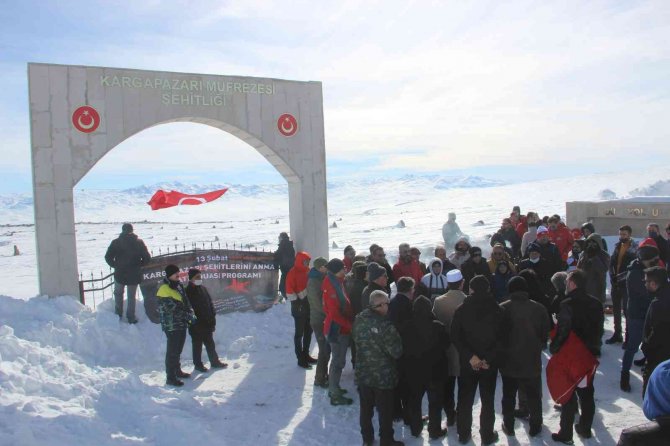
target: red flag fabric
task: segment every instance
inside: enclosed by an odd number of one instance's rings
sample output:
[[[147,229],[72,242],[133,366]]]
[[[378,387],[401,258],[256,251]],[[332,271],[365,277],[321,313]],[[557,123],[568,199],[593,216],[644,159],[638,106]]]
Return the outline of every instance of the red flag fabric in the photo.
[[[152,210],[156,210],[181,205],[200,205],[217,199],[227,192],[228,188],[218,190],[201,194],[186,194],[176,191],[172,191],[166,192],[162,190],[158,190],[147,203],[151,206]]]
[[[547,386],[554,401],[559,404],[566,404],[570,399],[575,389],[581,381],[585,378],[591,383],[599,363],[580,338],[575,333],[571,331],[567,339],[556,354],[552,355],[548,362],[546,369],[546,374]],[[555,334],[555,328],[551,337],[553,338]]]

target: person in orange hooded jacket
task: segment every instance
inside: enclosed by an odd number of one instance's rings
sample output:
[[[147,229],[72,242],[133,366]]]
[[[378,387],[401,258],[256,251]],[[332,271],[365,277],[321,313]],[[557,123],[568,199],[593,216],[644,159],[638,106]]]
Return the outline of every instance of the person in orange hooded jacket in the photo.
[[[296,254],[294,265],[292,269],[288,272],[286,279],[286,290],[287,298],[291,303],[291,315],[293,316],[295,325],[294,340],[295,353],[298,361],[298,366],[307,369],[311,369],[311,364],[316,363],[316,359],[309,357],[309,349],[312,336],[312,332],[309,315],[310,309],[307,297],[307,287],[310,259],[310,255],[306,252],[301,251]]]

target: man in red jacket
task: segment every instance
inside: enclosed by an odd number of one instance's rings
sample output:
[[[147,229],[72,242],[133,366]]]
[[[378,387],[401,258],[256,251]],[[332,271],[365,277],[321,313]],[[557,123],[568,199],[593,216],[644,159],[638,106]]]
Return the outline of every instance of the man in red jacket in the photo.
[[[557,216],[553,216],[548,219],[549,227],[549,235],[550,239],[557,247],[561,255],[562,261],[566,261],[571,250],[574,240],[570,231],[560,220]]]
[[[410,245],[406,243],[401,243],[399,246],[399,255],[398,262],[393,267],[393,277],[397,278],[404,277],[410,277],[414,280],[418,284],[423,276],[419,262],[412,257]]]
[[[344,396],[347,390],[340,388],[340,380],[346,359],[346,353],[350,343],[351,333],[353,322],[353,313],[350,301],[345,291],[344,282],[345,273],[344,264],[340,259],[330,259],[326,267],[328,271],[322,285],[323,305],[326,317],[324,323],[324,334],[331,347],[331,360],[329,368],[329,397],[332,405],[349,405],[353,403],[352,399]]]
[[[298,366],[307,369],[312,369],[310,364],[316,363],[316,359],[309,357],[309,349],[311,341],[312,333],[309,316],[309,303],[307,299],[307,287],[310,258],[309,254],[301,251],[296,254],[294,265],[292,269],[288,272],[286,279],[286,290],[287,298],[291,303],[291,314],[294,319],[295,328],[294,337],[294,344],[295,352],[298,362]]]

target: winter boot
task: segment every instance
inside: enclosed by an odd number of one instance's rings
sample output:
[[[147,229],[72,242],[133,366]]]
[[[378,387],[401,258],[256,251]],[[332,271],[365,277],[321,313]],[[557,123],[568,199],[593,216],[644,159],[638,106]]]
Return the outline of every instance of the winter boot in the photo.
[[[630,374],[631,373],[622,371],[621,373],[620,382],[620,389],[625,392],[629,392],[631,391],[630,378]]]
[[[646,357],[642,357],[642,358],[634,360],[633,362],[635,366],[641,367],[645,365],[646,363]]]
[[[592,435],[591,429],[587,429],[582,427],[578,422],[576,425],[575,423],[575,432],[581,437],[585,439],[589,439],[593,436]]]
[[[353,403],[353,399],[349,398],[337,393],[335,393],[330,395],[330,401],[331,405],[337,406],[338,405],[350,405]]]
[[[309,364],[315,364],[319,361],[317,359],[312,357],[307,353],[306,352],[304,356],[306,361]]]
[[[502,425],[502,431],[508,436],[515,436],[514,425],[511,423],[507,423],[503,422]]]
[[[621,343],[623,342],[623,338],[620,332],[615,332],[614,333],[610,338],[605,341],[605,343],[609,345],[614,344]]]
[[[308,363],[304,357],[302,357],[298,359],[297,364],[299,367],[309,370],[313,369],[312,368],[312,366]]]
[[[483,435],[482,438],[482,444],[485,445],[490,445],[499,441],[499,435],[498,433],[494,431],[492,435],[486,436],[486,439]]]
[[[176,377],[179,378],[188,378],[192,375],[189,373],[187,373],[183,371],[180,369],[178,369],[176,373]]]
[[[166,385],[168,385],[176,387],[180,387],[184,385],[184,382],[176,378],[168,378],[166,381]]]
[[[195,364],[194,367],[195,370],[201,372],[201,373],[205,373],[208,371],[207,367],[203,366],[205,365],[201,363],[199,364]]]
[[[211,362],[211,367],[217,369],[224,369],[228,367],[228,364],[220,361],[220,360],[216,359],[218,360]]]
[[[552,441],[553,440],[560,443],[568,445],[574,445],[574,441],[570,438],[565,437],[559,433],[552,433],[551,438],[552,436]]]

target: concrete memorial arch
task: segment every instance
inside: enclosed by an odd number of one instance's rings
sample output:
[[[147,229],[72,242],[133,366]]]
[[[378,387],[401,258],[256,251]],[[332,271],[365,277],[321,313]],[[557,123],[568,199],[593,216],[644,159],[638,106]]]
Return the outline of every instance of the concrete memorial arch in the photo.
[[[48,295],[78,295],[78,276],[73,199],[73,188],[100,159],[117,145],[133,135],[155,125],[172,122],[197,122],[221,129],[248,143],[267,159],[289,183],[290,230],[297,250],[306,250],[314,256],[328,256],[327,202],[323,105],[321,83],[260,78],[164,72],[110,68],[29,63],[28,67],[34,200],[40,293]],[[185,152],[197,148],[197,140],[192,147],[185,147]]]

